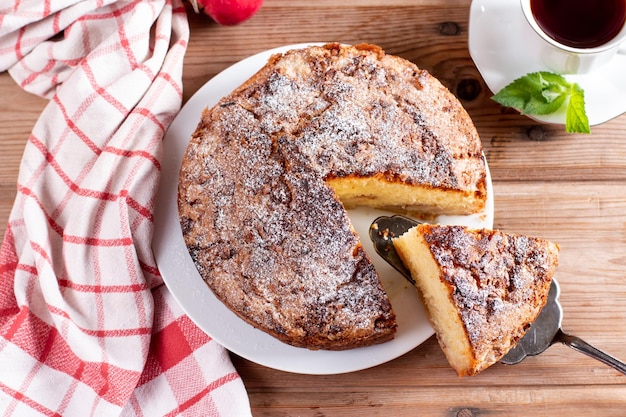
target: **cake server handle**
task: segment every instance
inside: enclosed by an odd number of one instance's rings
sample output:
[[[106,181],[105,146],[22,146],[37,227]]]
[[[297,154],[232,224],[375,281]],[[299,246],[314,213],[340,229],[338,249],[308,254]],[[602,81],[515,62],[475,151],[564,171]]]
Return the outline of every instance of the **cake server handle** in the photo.
[[[582,339],[564,332],[559,328],[553,340],[553,343],[559,342],[575,350],[599,361],[611,367],[625,375],[626,375],[626,363],[623,362],[596,348]]]

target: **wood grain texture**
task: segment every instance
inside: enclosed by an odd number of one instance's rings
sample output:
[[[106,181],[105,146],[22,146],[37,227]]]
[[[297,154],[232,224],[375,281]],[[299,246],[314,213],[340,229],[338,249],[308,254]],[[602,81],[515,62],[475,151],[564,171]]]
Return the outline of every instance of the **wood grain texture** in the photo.
[[[288,0],[267,0],[257,15],[241,26],[220,27],[202,15],[190,14],[191,38],[184,64],[184,100],[216,74],[247,56],[273,47],[304,42],[333,41],[351,43],[372,42],[429,70],[460,98],[481,134],[494,185],[496,228],[550,238],[561,245],[561,257],[557,275],[562,289],[561,300],[565,313],[563,328],[621,359],[626,359],[626,137],[626,115],[592,128],[592,135],[566,135],[562,126],[543,125],[496,104],[470,57],[467,46],[469,0],[395,0],[387,2],[360,0],[351,2]],[[426,415],[464,417],[494,415],[521,416],[622,415],[626,405],[626,377],[601,364],[560,344],[549,348],[545,353],[514,366],[497,364],[473,378],[458,378],[447,363],[434,337],[414,350],[386,364],[355,373],[319,376],[298,375],[269,369],[233,355],[233,360],[246,385],[255,416],[403,416]],[[19,89],[5,72],[0,75],[0,223],[6,224],[14,199],[20,159],[31,130],[46,102]]]

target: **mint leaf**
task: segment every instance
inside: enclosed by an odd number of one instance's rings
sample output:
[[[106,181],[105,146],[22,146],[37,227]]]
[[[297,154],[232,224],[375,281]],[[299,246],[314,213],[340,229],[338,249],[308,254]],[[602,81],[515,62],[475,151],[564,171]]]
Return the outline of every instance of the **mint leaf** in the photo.
[[[570,83],[561,75],[545,71],[541,71],[527,74],[513,81],[492,97],[493,100],[504,106],[517,109],[521,114],[538,115],[544,115],[554,113],[566,105],[566,132],[590,133],[588,121],[585,110],[583,89],[575,83]]]
[[[566,131],[572,133],[590,133],[590,129],[587,115],[585,110],[584,93],[583,89],[577,84],[573,83],[571,87],[569,100],[566,112]]]
[[[507,107],[511,107],[517,109],[522,114],[549,114],[558,110],[566,100],[571,85],[560,75],[547,72],[534,72],[526,75],[515,80],[505,87],[492,97],[495,101]]]

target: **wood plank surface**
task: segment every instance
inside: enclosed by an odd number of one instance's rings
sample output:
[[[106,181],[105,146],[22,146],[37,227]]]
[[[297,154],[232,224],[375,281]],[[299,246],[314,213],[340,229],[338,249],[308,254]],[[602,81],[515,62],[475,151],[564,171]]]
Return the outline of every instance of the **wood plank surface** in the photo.
[[[496,104],[468,53],[467,38],[470,0],[397,0],[385,2],[358,0],[354,2],[267,0],[259,13],[246,23],[233,27],[221,27],[202,15],[189,14],[191,37],[184,63],[184,100],[188,100],[203,84],[230,65],[250,55],[274,47],[305,42],[332,41],[348,43],[373,43],[430,71],[461,99],[474,121],[481,135],[494,186],[496,228],[546,237],[562,245],[561,260],[556,276],[562,286],[563,328],[621,359],[626,359],[626,115],[592,128],[592,135],[566,135],[563,126],[541,124]],[[300,375],[269,369],[233,355],[233,360],[247,387],[254,416],[404,416],[427,415],[468,417],[487,415],[528,416],[568,416],[577,415],[622,416],[626,407],[626,377],[598,362],[559,344],[516,366],[495,365],[476,377],[458,378],[450,368],[433,337],[416,349],[386,364],[354,373],[318,376]],[[0,77],[0,224],[6,224],[14,200],[20,159],[29,134],[47,101],[22,91],[5,72]]]

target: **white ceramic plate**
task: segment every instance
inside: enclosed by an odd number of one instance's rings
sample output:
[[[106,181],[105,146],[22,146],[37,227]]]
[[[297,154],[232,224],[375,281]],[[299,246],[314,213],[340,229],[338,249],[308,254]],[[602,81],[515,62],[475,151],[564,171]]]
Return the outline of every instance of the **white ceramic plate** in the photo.
[[[490,90],[495,93],[514,80],[528,73],[539,71],[550,71],[542,63],[538,52],[540,48],[535,46],[540,40],[523,16],[519,0],[475,0],[471,2],[469,28],[469,48],[470,54]],[[578,83],[583,89],[585,93],[586,111],[591,125],[600,124],[626,112],[626,55],[617,54],[612,61],[592,73],[580,75],[564,75],[569,81]],[[536,120],[549,123],[565,124],[565,111],[546,115],[530,117]]]
[[[376,254],[368,234],[370,224],[377,217],[388,212],[364,208],[351,210],[349,214],[366,250],[372,259],[388,293],[398,321],[398,331],[394,340],[374,346],[344,351],[314,351],[290,346],[249,325],[234,314],[216,298],[200,277],[185,246],[178,220],[177,205],[177,185],[179,168],[190,137],[196,127],[203,109],[211,106],[247,79],[265,64],[270,55],[276,53],[309,45],[301,44],[269,50],[243,60],[217,75],[194,94],[178,114],[165,135],[162,163],[162,176],[156,202],[153,250],[160,271],[166,284],[189,317],[204,331],[215,340],[234,353],[259,364],[284,371],[308,374],[334,374],[355,371],[378,365],[398,357],[418,346],[434,333],[426,318],[416,291],[405,279]],[[484,213],[471,216],[439,217],[439,222],[462,224],[478,227],[493,227],[493,202],[491,180],[488,175],[488,204]]]

